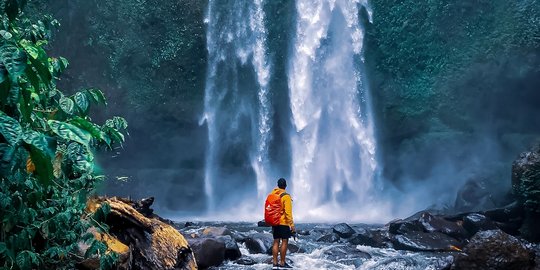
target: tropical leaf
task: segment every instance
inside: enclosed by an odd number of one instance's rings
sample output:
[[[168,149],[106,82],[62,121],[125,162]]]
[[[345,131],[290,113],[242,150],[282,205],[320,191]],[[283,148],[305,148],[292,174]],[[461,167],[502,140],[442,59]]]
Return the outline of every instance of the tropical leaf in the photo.
[[[35,171],[34,173],[40,181],[42,183],[45,185],[49,185],[54,176],[53,171],[52,162],[50,156],[46,153],[35,147],[31,145],[29,146],[30,152],[30,157],[35,166]]]
[[[107,104],[106,99],[102,91],[96,88],[89,88],[91,89],[87,89],[87,92],[92,99],[92,100],[98,104],[108,105]]]
[[[31,130],[26,130],[23,135],[22,138],[26,143],[35,147],[44,153],[48,155],[52,155],[49,146],[47,138],[44,134]]]
[[[26,67],[27,61],[27,57],[26,53],[22,50],[13,45],[9,44],[5,44],[0,47],[0,57],[1,61],[5,66],[8,73],[12,78],[16,78],[22,74],[23,74]],[[14,80],[16,79],[11,79]]]
[[[50,65],[53,69],[53,71],[52,73],[56,76],[58,76],[62,74],[67,67],[68,67],[69,63],[66,58],[60,57],[58,58],[51,58],[49,59]]]
[[[69,115],[74,114],[75,104],[71,99],[66,97],[62,97],[59,101],[59,105],[62,110],[63,111]]]
[[[73,96],[75,103],[80,110],[80,112],[84,114],[85,113],[87,112],[89,105],[88,96],[81,92],[78,92]]]
[[[22,134],[22,129],[18,121],[10,117],[4,113],[5,112],[0,111],[0,133],[6,140],[10,145],[14,145],[18,143],[20,141]]]
[[[70,141],[75,141],[82,144],[86,146],[88,145],[91,139],[90,133],[81,129],[74,125],[67,123],[59,121],[53,120],[48,120],[48,124],[52,131],[61,138]]]
[[[127,129],[128,123],[127,125],[127,121],[124,118],[116,116],[115,116],[111,119],[106,120],[105,125],[105,126],[110,127],[116,129],[120,131],[121,130]]]
[[[99,141],[105,141],[105,135],[103,131],[101,131],[100,127],[97,125],[83,118],[79,117],[75,117],[68,122],[90,133],[92,137]]]

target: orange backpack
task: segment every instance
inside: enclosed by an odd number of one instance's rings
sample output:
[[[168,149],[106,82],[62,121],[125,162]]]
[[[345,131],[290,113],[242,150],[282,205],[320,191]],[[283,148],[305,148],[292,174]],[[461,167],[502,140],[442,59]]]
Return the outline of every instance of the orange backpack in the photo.
[[[281,225],[280,224],[280,220],[283,210],[281,199],[283,196],[288,195],[288,194],[284,192],[280,194],[270,193],[267,197],[267,198],[265,202],[265,221],[268,225],[273,226]]]

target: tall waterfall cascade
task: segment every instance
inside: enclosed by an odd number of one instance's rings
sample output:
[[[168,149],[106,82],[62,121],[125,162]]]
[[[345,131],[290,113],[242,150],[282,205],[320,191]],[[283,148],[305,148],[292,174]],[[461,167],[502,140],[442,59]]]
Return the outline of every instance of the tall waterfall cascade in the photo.
[[[288,181],[296,218],[303,222],[341,220],[378,221],[385,219],[387,205],[375,199],[377,174],[376,147],[368,86],[364,71],[363,47],[364,29],[358,14],[363,7],[371,17],[367,0],[296,0],[296,10],[294,22],[287,31],[292,31],[285,65],[288,87],[289,104],[274,104],[270,98],[274,90],[269,83],[272,79],[274,69],[271,56],[277,48],[269,48],[267,22],[263,0],[247,1],[210,1],[206,21],[207,29],[208,69],[207,74],[204,115],[201,122],[208,126],[208,143],[205,174],[205,188],[209,215],[230,212],[237,218],[253,220],[261,219],[265,195],[275,186],[276,179],[269,151],[277,143],[271,139],[277,126],[272,117],[285,106],[290,113],[286,143],[290,152],[290,175],[283,175]]]

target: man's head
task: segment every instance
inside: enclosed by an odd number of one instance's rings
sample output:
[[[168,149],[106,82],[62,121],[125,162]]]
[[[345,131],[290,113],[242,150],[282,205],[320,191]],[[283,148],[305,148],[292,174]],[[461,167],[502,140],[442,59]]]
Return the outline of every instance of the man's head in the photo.
[[[280,178],[277,182],[278,187],[282,189],[285,189],[287,185],[286,180],[284,178]]]

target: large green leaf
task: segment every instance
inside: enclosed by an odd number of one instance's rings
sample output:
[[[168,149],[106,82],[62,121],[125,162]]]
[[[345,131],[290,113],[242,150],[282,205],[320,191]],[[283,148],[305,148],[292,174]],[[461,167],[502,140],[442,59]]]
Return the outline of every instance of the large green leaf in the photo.
[[[22,74],[23,74],[27,64],[27,57],[26,53],[22,50],[11,44],[5,44],[0,47],[0,59],[6,68],[7,72],[12,78],[16,78]],[[14,80],[16,79],[11,79]]]
[[[77,92],[74,96],[74,100],[78,108],[80,109],[81,113],[85,114],[87,112],[89,105],[88,96],[81,92]]]
[[[30,153],[30,157],[35,166],[35,174],[40,181],[45,185],[49,185],[51,181],[54,177],[53,172],[53,167],[51,157],[47,152],[42,151],[33,145],[29,145]]]
[[[2,61],[2,63],[0,63],[0,83],[1,83],[7,80],[8,78],[8,74],[7,70],[5,66]]]
[[[86,146],[88,145],[91,139],[90,133],[77,127],[77,126],[67,123],[59,121],[53,120],[48,120],[49,126],[54,133],[65,140],[78,142]]]
[[[44,153],[45,153],[50,156],[52,156],[53,151],[50,149],[49,144],[47,138],[44,134],[37,132],[33,130],[26,130],[23,135],[22,138],[24,142],[35,147]]]
[[[91,89],[87,89],[87,92],[94,102],[98,103],[99,104],[107,105],[106,99],[103,93],[100,89],[94,88],[89,88]]]
[[[69,63],[68,63],[67,59],[63,58],[64,57],[61,57],[57,58],[50,58],[49,60],[51,65],[53,69],[53,74],[56,76],[60,76],[68,66]]]
[[[100,128],[99,126],[83,118],[79,117],[75,117],[68,122],[84,130],[89,132],[93,138],[97,140],[104,141],[105,140],[104,133]]]
[[[1,105],[2,106],[5,105],[7,103],[7,99],[9,95],[10,91],[10,87],[11,85],[9,81],[10,80],[6,80],[1,83],[0,84],[0,109],[2,109]]]
[[[63,111],[68,114],[70,115],[74,113],[75,105],[75,103],[71,99],[66,97],[62,97],[59,101],[59,105],[62,110]]]
[[[6,140],[10,145],[14,145],[18,143],[20,141],[22,134],[22,129],[18,121],[10,117],[6,114],[4,112],[0,111],[0,132]]]

